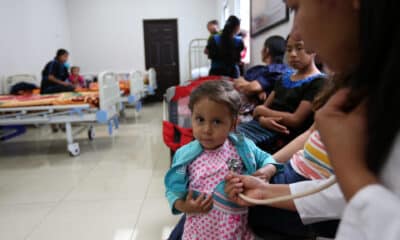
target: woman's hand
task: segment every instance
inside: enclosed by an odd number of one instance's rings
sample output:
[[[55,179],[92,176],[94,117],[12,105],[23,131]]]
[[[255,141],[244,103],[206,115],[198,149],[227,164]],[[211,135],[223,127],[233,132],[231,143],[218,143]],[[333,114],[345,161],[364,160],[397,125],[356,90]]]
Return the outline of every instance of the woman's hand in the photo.
[[[61,81],[62,83],[61,84],[66,87],[73,86],[72,83],[70,83],[66,81]]]
[[[250,206],[252,205],[241,199],[238,195],[240,193],[244,194],[249,197],[257,199],[265,199],[265,193],[264,188],[266,187],[267,183],[259,178],[252,176],[246,176],[233,174],[229,174],[225,179],[226,180],[225,187],[225,191],[229,199],[239,205],[244,206]]]
[[[174,207],[182,212],[192,214],[203,214],[207,213],[212,209],[213,205],[213,200],[212,195],[208,196],[208,197],[203,193],[201,193],[195,200],[193,197],[193,191],[190,191],[187,196],[185,200],[177,200]]]
[[[260,117],[259,120],[258,120],[261,126],[270,130],[272,130],[276,132],[284,134],[289,135],[290,133],[289,129],[285,126],[279,123],[282,119],[281,117]]]
[[[234,87],[240,92],[242,92],[246,84],[247,86],[248,82],[242,77],[238,77],[240,78],[235,79],[233,83]]]
[[[252,176],[257,177],[265,181],[270,181],[270,180],[275,174],[277,170],[275,166],[272,164],[268,164],[268,165],[262,168],[261,168],[252,175]]]
[[[368,135],[367,132],[367,107],[365,101],[349,113],[344,110],[347,102],[347,98],[350,91],[349,89],[344,89],[339,91],[328,101],[326,105],[317,112],[315,118],[317,130],[320,132],[321,138],[327,149],[328,154],[333,166],[344,195],[349,200],[360,190],[367,185],[377,183],[377,178],[369,170],[366,163],[366,152]]]

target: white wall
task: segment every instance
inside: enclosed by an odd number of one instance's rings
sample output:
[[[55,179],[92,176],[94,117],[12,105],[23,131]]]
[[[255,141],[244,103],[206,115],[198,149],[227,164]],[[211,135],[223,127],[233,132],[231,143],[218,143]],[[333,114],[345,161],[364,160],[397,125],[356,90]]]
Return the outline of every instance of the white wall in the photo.
[[[262,34],[257,36],[251,40],[251,64],[252,66],[262,64],[261,55],[261,51],[263,47],[265,40],[269,37],[275,35],[279,35],[285,38],[285,40],[288,34],[289,34],[293,25],[294,15],[295,14],[291,14],[290,19],[290,21],[270,30]]]
[[[226,20],[230,15],[234,15],[239,17],[240,13],[240,0],[219,0],[215,1],[217,5],[216,7],[217,11],[217,18],[220,22],[220,23],[222,29],[224,25]],[[224,3],[227,2],[228,9],[229,13],[228,16],[224,16],[223,12],[224,10]]]
[[[74,58],[73,64],[81,65],[82,72],[96,72],[108,69],[116,71],[126,71],[134,69],[141,70],[145,68],[145,60],[143,30],[143,19],[155,19],[178,18],[178,28],[181,80],[184,81],[189,78],[188,61],[188,49],[190,40],[196,38],[208,38],[208,33],[206,27],[206,23],[211,19],[216,18],[217,13],[215,0],[115,0],[68,0],[67,4],[70,22],[73,54]]]
[[[0,0],[0,28],[1,32],[0,43],[0,75],[7,76],[14,74],[28,73],[37,75],[40,81],[40,73],[46,63],[54,57],[55,53],[58,48],[65,48],[70,49],[71,45],[66,8],[66,0]]]

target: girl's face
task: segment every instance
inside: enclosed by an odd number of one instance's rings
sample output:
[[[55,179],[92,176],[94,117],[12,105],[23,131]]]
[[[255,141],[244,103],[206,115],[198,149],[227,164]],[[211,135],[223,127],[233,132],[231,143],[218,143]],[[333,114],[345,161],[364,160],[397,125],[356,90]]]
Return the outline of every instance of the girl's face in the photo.
[[[326,63],[331,70],[339,72],[351,70],[358,64],[359,52],[359,0],[286,0],[288,6],[296,11],[295,19],[292,33],[293,39],[303,39],[305,43],[305,48],[318,54],[323,62]]]
[[[73,75],[79,75],[80,71],[80,69],[78,68],[75,68],[71,69],[72,76]]]
[[[287,56],[289,65],[295,69],[298,70],[302,70],[306,68],[312,64],[315,56],[314,54],[310,54],[305,50],[304,43],[303,41],[296,41],[293,37],[289,37],[286,48]]]
[[[236,120],[232,116],[232,114],[227,106],[213,101],[207,98],[203,98],[193,105],[192,119],[192,123],[193,133],[194,136],[206,150],[212,150],[217,148],[224,144],[230,133],[234,128],[236,124]]]

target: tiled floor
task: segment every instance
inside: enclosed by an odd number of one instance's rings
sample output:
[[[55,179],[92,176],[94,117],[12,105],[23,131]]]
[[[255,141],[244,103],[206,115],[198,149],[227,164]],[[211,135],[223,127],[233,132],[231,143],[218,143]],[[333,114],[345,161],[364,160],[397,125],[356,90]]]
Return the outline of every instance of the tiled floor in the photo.
[[[165,239],[171,229],[178,219],[170,214],[164,194],[163,177],[169,165],[169,153],[162,141],[161,127],[162,109],[160,104],[145,105],[140,118],[133,118],[133,111],[128,108],[126,120],[122,122],[119,131],[112,137],[108,137],[106,126],[96,126],[96,139],[91,143],[83,132],[78,139],[81,149],[81,155],[76,158],[69,157],[65,150],[65,138],[62,133],[52,134],[49,127],[31,128],[26,135],[5,143],[0,143],[0,240],[11,240],[151,240]]]

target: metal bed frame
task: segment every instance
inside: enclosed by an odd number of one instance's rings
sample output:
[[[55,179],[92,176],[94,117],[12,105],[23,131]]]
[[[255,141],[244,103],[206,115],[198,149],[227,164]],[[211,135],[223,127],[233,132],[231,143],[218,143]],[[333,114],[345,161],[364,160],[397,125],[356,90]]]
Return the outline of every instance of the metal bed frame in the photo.
[[[208,74],[210,67],[210,61],[204,51],[207,45],[209,39],[205,39],[199,38],[198,39],[194,39],[190,42],[189,47],[189,73],[191,77],[191,79],[196,79],[200,77],[204,77],[209,75]]]
[[[122,80],[120,79],[125,79],[129,80],[130,91],[129,95],[125,96],[121,96],[121,101],[120,109],[122,113],[125,108],[125,104],[129,106],[134,106],[136,109],[136,113],[140,112],[142,108],[142,99],[149,95],[154,95],[155,91],[157,87],[156,80],[156,72],[152,67],[148,72],[137,71],[122,73],[117,73],[117,81]],[[149,84],[146,86],[144,82],[146,76],[149,80]]]
[[[109,129],[109,133],[112,134],[113,128],[118,128],[119,123],[118,118],[119,114],[118,107],[121,98],[120,94],[119,85],[116,80],[116,74],[109,72],[104,72],[98,75],[99,87],[99,108],[92,108],[89,104],[75,105],[47,106],[24,107],[10,108],[0,108],[0,126],[27,125],[38,125],[61,124],[65,124],[67,144],[67,150],[71,156],[78,156],[80,153],[80,148],[78,143],[74,141],[73,136],[83,131],[85,127],[75,132],[72,131],[72,123],[80,123],[89,124],[88,129],[88,136],[91,141],[94,137],[94,131],[93,124],[96,123],[107,124]]]

